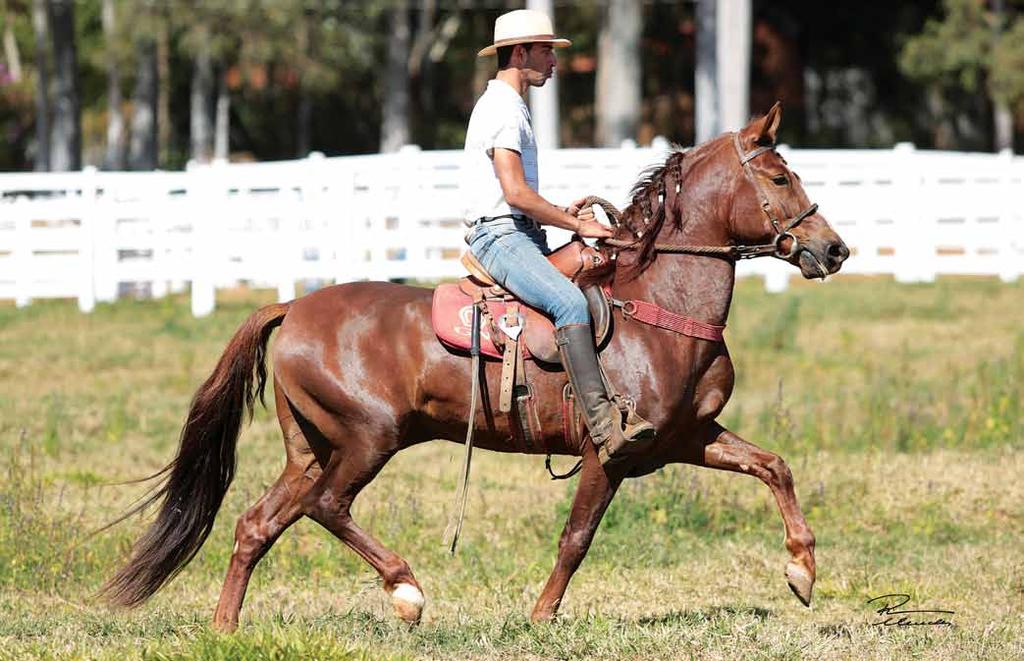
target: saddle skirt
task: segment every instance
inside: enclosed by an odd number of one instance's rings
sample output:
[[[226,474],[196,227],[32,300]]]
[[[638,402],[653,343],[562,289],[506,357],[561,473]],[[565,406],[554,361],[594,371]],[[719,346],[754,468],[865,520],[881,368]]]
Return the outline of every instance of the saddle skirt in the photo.
[[[523,303],[500,286],[488,283],[489,278],[478,263],[472,263],[471,270],[479,274],[465,277],[454,283],[441,284],[434,291],[432,307],[432,325],[439,340],[448,347],[468,351],[470,347],[473,308],[477,300],[488,309],[481,319],[481,355],[497,359],[504,358],[505,332],[499,326],[505,326],[511,334],[518,333],[524,357],[545,363],[560,364],[560,358],[554,338],[554,324],[544,313]],[[549,255],[549,259],[561,272],[574,281],[583,272],[605,263],[606,257],[603,253],[576,240],[570,242]],[[591,313],[596,345],[600,348],[611,331],[611,308],[610,295],[599,286],[593,285],[583,289]],[[511,307],[511,316],[518,324],[506,322]]]

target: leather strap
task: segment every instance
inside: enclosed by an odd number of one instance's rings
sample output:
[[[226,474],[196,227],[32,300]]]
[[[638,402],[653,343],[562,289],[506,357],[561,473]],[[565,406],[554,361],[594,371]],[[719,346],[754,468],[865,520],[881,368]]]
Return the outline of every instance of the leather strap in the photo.
[[[512,408],[512,396],[515,383],[515,375],[516,367],[518,362],[516,357],[519,352],[518,341],[510,338],[506,338],[504,354],[503,353],[502,371],[499,398],[499,411],[502,413],[509,413]]]
[[[519,327],[519,331],[513,334],[505,334],[505,347],[503,355],[503,360],[501,382],[499,397],[499,412],[508,413],[512,410],[512,401],[513,393],[517,380],[517,372],[521,371],[521,367],[523,363],[520,351],[519,343],[522,339],[519,306],[515,304],[509,304],[506,308],[506,312],[504,320],[506,327],[511,328]]]
[[[622,313],[627,318],[691,337],[716,342],[723,342],[725,325],[721,326],[706,323],[668,311],[655,304],[637,300],[629,300],[621,303]]]
[[[526,453],[533,453],[539,448],[543,448],[543,431],[537,410],[536,398],[530,385],[525,383],[516,389],[517,395],[514,402],[515,412],[509,414],[510,426],[513,432],[513,436],[520,436],[521,445]]]

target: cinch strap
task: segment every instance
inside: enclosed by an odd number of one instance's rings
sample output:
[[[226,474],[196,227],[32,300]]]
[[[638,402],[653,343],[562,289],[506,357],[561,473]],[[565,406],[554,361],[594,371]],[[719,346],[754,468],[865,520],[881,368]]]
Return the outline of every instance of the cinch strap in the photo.
[[[687,336],[717,342],[724,342],[723,332],[726,327],[706,323],[670,312],[653,303],[635,300],[628,300],[621,304],[623,315],[628,318]]]

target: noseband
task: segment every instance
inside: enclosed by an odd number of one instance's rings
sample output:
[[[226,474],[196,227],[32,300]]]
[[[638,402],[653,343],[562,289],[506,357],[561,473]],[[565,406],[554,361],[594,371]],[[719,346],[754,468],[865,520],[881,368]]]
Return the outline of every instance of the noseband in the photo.
[[[758,156],[775,149],[774,145],[762,146],[744,154],[740,141],[739,133],[733,133],[733,143],[745,175],[759,196],[762,211],[768,219],[776,233],[770,244],[765,244],[758,246],[737,246],[738,249],[757,249],[757,253],[745,257],[755,257],[764,254],[761,250],[766,247],[770,247],[774,256],[787,260],[796,255],[801,249],[798,239],[790,231],[807,217],[816,213],[818,206],[815,202],[796,215],[786,219],[784,226],[774,214],[769,199],[755,176],[750,162]],[[786,238],[791,239],[792,243],[788,252],[783,251],[781,243]],[[740,258],[745,258],[741,253]]]
[[[747,153],[743,152],[738,133],[733,133],[733,143],[743,171],[760,198],[761,209],[771,224],[775,234],[770,243],[752,245],[708,246],[655,243],[654,250],[660,253],[693,254],[724,257],[735,260],[748,259],[764,256],[773,256],[787,261],[799,253],[802,248],[791,230],[808,217],[817,212],[818,206],[815,202],[796,215],[785,220],[785,224],[777,218],[772,209],[771,203],[757,180],[750,162],[755,158],[768,151],[774,151],[774,145],[758,147]],[[588,196],[584,203],[584,207],[596,204],[602,207],[614,225],[618,227],[621,223],[621,213],[607,201],[597,196]],[[628,241],[617,239],[605,239],[601,243],[618,248],[629,248],[637,246],[640,240]],[[788,237],[792,242],[789,251],[782,250],[782,241]]]

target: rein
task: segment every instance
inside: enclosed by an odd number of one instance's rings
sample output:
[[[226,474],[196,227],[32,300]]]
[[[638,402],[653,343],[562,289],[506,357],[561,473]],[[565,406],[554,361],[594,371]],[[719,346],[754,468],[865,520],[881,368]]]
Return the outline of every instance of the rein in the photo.
[[[654,250],[659,253],[700,255],[719,257],[735,260],[750,259],[765,256],[772,256],[787,260],[797,254],[802,248],[791,230],[808,217],[817,212],[818,206],[815,202],[794,216],[786,219],[784,226],[773,212],[770,201],[757,180],[750,163],[759,155],[774,150],[774,146],[761,146],[747,153],[743,152],[738,133],[733,133],[733,143],[745,175],[759,195],[762,210],[776,233],[769,243],[750,245],[736,245],[722,246],[655,243]],[[597,205],[603,209],[615,227],[623,226],[621,212],[607,200],[597,196],[588,196],[583,203],[584,208]],[[604,239],[600,243],[621,249],[637,248],[640,243],[639,233],[627,227],[637,235],[637,239],[630,241],[619,239]],[[783,251],[781,244],[786,237],[792,241],[789,251]]]

